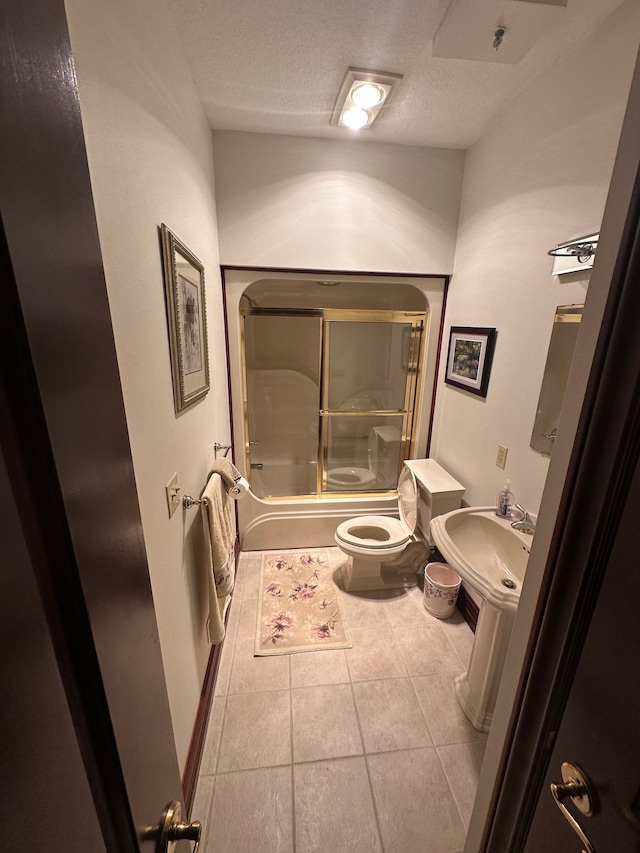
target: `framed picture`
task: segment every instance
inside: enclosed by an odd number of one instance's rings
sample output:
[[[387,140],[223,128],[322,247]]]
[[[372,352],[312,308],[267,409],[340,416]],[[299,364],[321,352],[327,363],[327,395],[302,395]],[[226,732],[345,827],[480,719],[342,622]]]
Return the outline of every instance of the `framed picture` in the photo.
[[[205,301],[204,267],[198,259],[163,223],[160,228],[163,262],[175,412],[179,412],[206,395],[209,389],[209,372]]]
[[[483,397],[486,397],[497,334],[496,328],[460,327],[451,327],[445,382],[452,385]]]

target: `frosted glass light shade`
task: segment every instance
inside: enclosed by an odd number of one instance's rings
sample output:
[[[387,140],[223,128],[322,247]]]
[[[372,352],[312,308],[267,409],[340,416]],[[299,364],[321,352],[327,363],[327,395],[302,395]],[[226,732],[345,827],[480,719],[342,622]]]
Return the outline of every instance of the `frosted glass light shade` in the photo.
[[[376,106],[382,103],[387,93],[384,88],[374,83],[365,82],[359,85],[354,88],[351,94],[351,99],[356,106],[364,109],[368,109]]]
[[[363,128],[369,123],[369,113],[365,110],[358,107],[352,107],[343,113],[341,120],[344,125],[354,130]]]

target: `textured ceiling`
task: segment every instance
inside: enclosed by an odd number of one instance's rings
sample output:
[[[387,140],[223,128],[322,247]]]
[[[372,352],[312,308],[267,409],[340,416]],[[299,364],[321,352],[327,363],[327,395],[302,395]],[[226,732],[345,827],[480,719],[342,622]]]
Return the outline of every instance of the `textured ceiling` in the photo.
[[[471,0],[249,0],[168,0],[205,112],[213,128],[331,138],[354,138],[354,132],[328,124],[348,66],[399,73],[405,76],[388,109],[383,110],[373,127],[358,134],[361,140],[439,147],[467,148],[481,137],[494,117],[538,76],[586,36],[623,0],[569,0],[557,23],[547,30],[517,64],[436,57],[432,53],[432,42],[450,6],[441,33],[449,20],[457,22],[458,32],[447,32],[447,39],[464,46],[475,39],[493,38],[494,30],[518,0],[502,0],[503,11],[496,12],[496,0],[472,0],[474,7],[486,6],[486,34],[478,28],[475,13],[472,33],[458,7]]]

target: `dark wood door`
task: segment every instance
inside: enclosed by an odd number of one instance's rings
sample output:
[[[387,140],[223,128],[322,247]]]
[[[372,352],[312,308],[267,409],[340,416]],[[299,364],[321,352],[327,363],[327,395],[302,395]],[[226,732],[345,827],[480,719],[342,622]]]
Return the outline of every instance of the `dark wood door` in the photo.
[[[5,464],[4,456],[0,455],[0,586],[2,593],[0,600],[0,682],[2,686],[0,706],[0,729],[2,736],[0,755],[0,797],[3,804],[2,849],[6,851],[89,853],[106,849],[54,651],[45,614]]]
[[[617,533],[610,553],[606,572],[571,689],[525,848],[526,853],[580,853],[584,846],[554,802],[550,790],[550,783],[562,781],[560,769],[562,762],[568,761],[581,767],[593,784],[599,804],[593,817],[585,817],[567,800],[567,806],[598,853],[636,853],[640,848],[640,747],[638,741],[638,721],[640,717],[639,663],[640,645],[640,574],[638,562],[640,551],[640,470],[636,471]]]
[[[0,183],[0,421],[0,438],[11,486],[86,773],[107,850],[120,852],[152,849],[153,843],[140,840],[143,828],[157,824],[166,805],[182,795],[121,390],[83,136],[81,116],[63,0],[7,0],[0,5]],[[35,786],[25,820],[83,820],[82,807],[70,797],[67,814],[53,815],[41,786]],[[44,689],[34,700],[46,705],[49,693]],[[3,601],[10,607],[11,588],[3,587]],[[1,849],[39,849],[27,846],[6,847],[2,838]],[[18,713],[25,696],[17,696],[14,712]],[[75,849],[62,844],[48,850]],[[86,851],[101,848],[86,842]]]

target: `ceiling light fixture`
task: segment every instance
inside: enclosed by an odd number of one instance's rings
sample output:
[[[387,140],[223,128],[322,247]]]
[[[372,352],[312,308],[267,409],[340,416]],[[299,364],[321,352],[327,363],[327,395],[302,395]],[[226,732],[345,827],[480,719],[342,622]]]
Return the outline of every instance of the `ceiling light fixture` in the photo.
[[[340,117],[340,123],[350,129],[357,130],[362,128],[369,124],[371,120],[371,116],[369,111],[358,106],[352,106],[345,110]]]
[[[385,107],[403,76],[385,72],[376,72],[353,68],[349,68],[341,87],[331,119],[331,125],[346,127],[353,130],[357,130],[370,127],[383,106]]]
[[[386,96],[386,91],[382,86],[368,82],[357,85],[351,90],[351,98],[354,104],[358,107],[365,109],[371,108],[377,106],[382,103]]]

